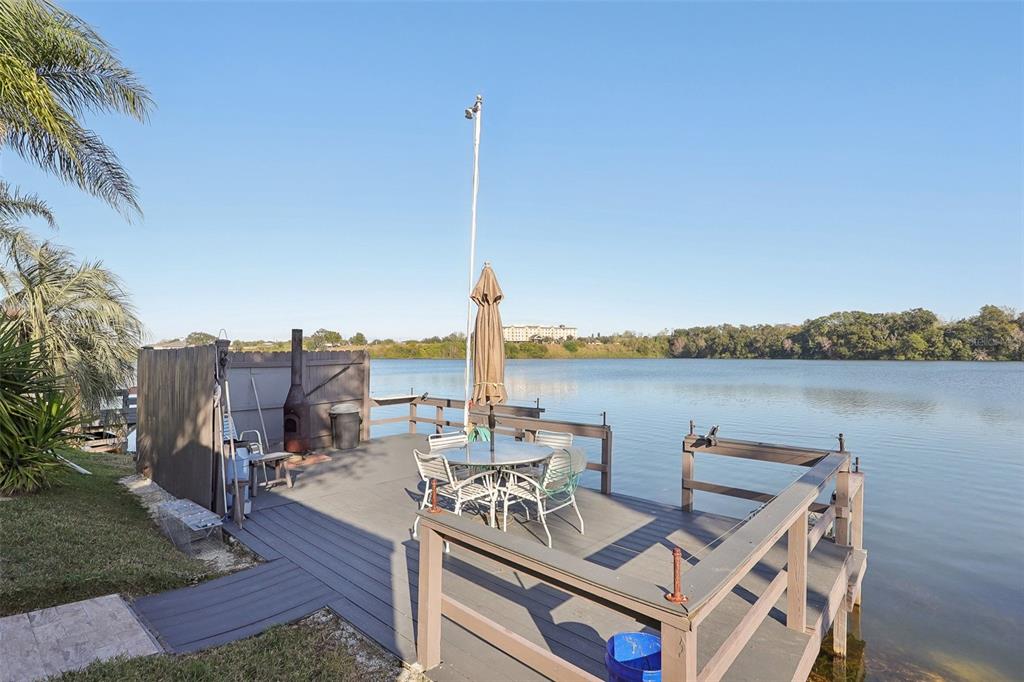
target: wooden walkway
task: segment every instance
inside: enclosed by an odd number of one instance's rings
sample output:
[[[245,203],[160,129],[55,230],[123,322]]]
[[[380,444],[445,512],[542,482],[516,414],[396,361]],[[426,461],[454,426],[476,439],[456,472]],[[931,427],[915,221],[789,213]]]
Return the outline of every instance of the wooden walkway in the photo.
[[[169,652],[186,653],[216,646],[257,634],[274,625],[291,622],[322,608],[335,597],[332,590],[284,557],[199,585],[140,598],[131,605],[135,613]]]
[[[171,592],[137,608],[174,650],[190,650],[260,629],[322,601],[380,645],[409,662],[415,661],[418,560],[418,544],[410,535],[422,488],[410,453],[414,446],[425,450],[425,437],[411,434],[375,439],[298,474],[294,488],[261,493],[243,530],[228,528],[240,541],[270,561],[267,565],[180,592],[183,606],[174,606]],[[604,641],[615,632],[644,629],[636,621],[454,546],[445,559],[444,590],[466,605],[599,677],[605,677]],[[556,548],[604,566],[669,587],[672,546],[694,555],[735,525],[737,520],[626,497],[581,490],[578,497],[587,532],[580,536],[572,510],[548,521]],[[809,646],[811,635],[786,628],[783,597],[723,678],[784,680],[804,676],[818,650]],[[542,679],[538,674],[446,619],[443,625],[443,664],[429,674],[435,680]],[[787,561],[786,546],[782,540],[702,624],[698,644],[698,670],[710,658]],[[808,557],[808,626],[818,627],[851,552],[823,539]],[[250,606],[221,609],[203,597],[221,590],[217,583],[250,600]],[[539,522],[524,523],[517,517],[508,532],[542,541]]]

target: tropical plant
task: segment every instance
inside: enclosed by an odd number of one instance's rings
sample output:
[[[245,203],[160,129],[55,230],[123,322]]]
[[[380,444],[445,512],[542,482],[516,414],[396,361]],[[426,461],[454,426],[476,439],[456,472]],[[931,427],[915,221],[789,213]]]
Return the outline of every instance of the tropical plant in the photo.
[[[8,227],[0,231],[0,286],[5,294],[0,301],[0,310],[17,328],[23,341],[34,340],[40,343],[55,375],[66,377],[68,390],[73,393],[83,411],[93,414],[134,378],[134,368],[143,328],[119,279],[99,262],[78,262],[67,248],[48,242],[37,242],[23,229]]]
[[[50,485],[61,465],[58,457],[72,450],[74,437],[71,430],[77,424],[75,404],[72,397],[61,391],[60,382],[54,377],[39,341],[22,339],[20,327],[12,320],[0,318],[0,494],[31,492]]]
[[[140,213],[135,187],[113,150],[94,132],[83,126],[79,119],[89,113],[119,113],[144,122],[152,105],[150,94],[133,73],[120,62],[112,48],[83,20],[46,0],[0,0],[0,146],[7,146],[25,159],[102,199],[128,217]]]

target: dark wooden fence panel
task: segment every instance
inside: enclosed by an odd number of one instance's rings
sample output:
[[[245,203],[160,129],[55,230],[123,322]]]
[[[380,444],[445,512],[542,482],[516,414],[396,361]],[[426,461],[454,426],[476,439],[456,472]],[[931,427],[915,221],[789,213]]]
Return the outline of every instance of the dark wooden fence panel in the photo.
[[[230,354],[228,376],[232,405],[232,413],[237,430],[263,430],[257,405],[257,394],[270,449],[281,449],[283,442],[283,407],[290,385],[290,352],[273,353],[237,352]],[[303,353],[303,389],[307,393],[311,409],[310,444],[312,448],[330,447],[331,443],[330,407],[339,403],[351,403],[358,406],[364,422],[364,438],[368,437],[369,405],[369,358],[365,351],[312,351]],[[256,392],[252,389],[255,380]]]
[[[214,345],[177,349],[140,349],[138,364],[138,469],[174,496],[190,499],[208,508],[212,508],[215,470],[214,441],[215,434],[214,413],[215,369],[217,353]]]

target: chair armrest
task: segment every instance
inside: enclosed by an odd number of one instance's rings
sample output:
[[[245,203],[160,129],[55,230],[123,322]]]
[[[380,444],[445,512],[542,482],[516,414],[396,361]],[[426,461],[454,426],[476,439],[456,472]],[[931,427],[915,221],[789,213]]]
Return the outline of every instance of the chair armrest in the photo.
[[[453,483],[453,488],[458,489],[475,481],[493,475],[493,471],[488,470],[477,473]]]
[[[509,482],[517,479],[532,486],[538,493],[546,495],[546,491],[536,479],[532,477],[513,470],[507,470],[505,473]]]

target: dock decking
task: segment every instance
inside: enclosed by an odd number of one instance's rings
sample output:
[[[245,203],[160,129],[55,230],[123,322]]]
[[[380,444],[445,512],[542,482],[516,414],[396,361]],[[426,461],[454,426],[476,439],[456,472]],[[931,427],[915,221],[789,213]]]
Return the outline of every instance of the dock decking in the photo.
[[[273,563],[290,560],[289,579],[325,587],[324,602],[374,641],[410,663],[416,660],[418,544],[410,535],[422,489],[410,451],[425,447],[425,435],[405,434],[370,440],[349,452],[334,452],[331,461],[313,465],[296,477],[295,488],[260,493],[242,530],[229,528],[240,541]],[[604,641],[615,632],[644,629],[637,621],[455,546],[444,560],[444,592],[523,637],[601,678],[605,676]],[[627,497],[582,490],[577,495],[587,532],[580,536],[572,509],[548,521],[556,549],[667,588],[672,581],[670,551],[675,545],[698,557],[707,544],[734,527],[738,520]],[[852,551],[827,539],[816,544],[807,561],[807,622],[810,633],[786,628],[784,596],[760,626],[722,679],[731,680],[804,678],[817,653],[817,640],[811,633],[828,627],[829,600],[840,580],[845,582]],[[443,663],[428,674],[435,680],[543,680],[539,674],[448,620],[442,622]],[[716,652],[787,560],[786,542],[779,542],[702,623],[698,643],[698,670]],[[507,531],[543,542],[539,522],[523,523],[517,514]],[[260,591],[265,600],[285,599],[292,591],[271,589]]]

